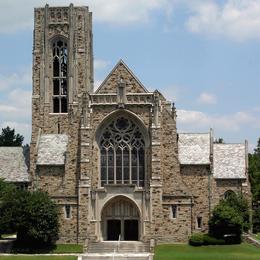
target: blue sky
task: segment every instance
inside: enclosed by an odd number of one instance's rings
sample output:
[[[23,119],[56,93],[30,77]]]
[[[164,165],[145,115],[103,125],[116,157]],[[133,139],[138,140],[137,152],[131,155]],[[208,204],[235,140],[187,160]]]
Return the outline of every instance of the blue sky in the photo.
[[[122,0],[95,0],[83,1],[49,0],[49,5],[68,5],[72,2],[76,5],[88,5],[93,14],[94,51],[95,61],[95,85],[98,86],[121,57],[146,87],[151,91],[158,89],[170,100],[176,103],[178,115],[178,132],[207,132],[212,126],[216,138],[221,137],[227,142],[242,142],[247,138],[252,151],[260,135],[260,72],[260,0]],[[44,6],[47,1],[35,0],[10,0],[0,2],[0,127],[11,126],[26,137],[26,142],[30,143],[31,105],[31,78],[33,11],[34,7]]]

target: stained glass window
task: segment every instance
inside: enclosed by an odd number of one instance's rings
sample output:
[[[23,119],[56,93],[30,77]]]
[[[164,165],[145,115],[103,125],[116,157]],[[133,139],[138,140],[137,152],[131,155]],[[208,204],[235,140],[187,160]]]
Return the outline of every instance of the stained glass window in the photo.
[[[144,139],[139,127],[130,119],[123,117],[118,117],[107,125],[103,130],[100,138],[101,176],[101,187],[105,184],[134,184],[138,186],[144,186],[145,174],[145,144]]]

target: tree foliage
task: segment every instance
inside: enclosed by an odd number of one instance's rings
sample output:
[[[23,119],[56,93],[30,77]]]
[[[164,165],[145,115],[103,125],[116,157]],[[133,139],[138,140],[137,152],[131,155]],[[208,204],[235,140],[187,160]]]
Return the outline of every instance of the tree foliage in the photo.
[[[253,203],[253,221],[252,219],[253,225],[253,232],[260,232],[260,137],[257,142],[257,145],[252,154],[249,154],[249,175],[251,186],[252,195]]]
[[[25,243],[36,246],[46,244],[50,244],[54,242],[58,239],[58,214],[57,207],[55,204],[46,193],[38,191],[31,192],[26,190],[22,190],[14,189],[9,187],[9,189],[5,188],[5,192],[3,191],[0,193],[2,194],[0,208],[1,213],[0,218],[0,232],[17,232],[17,241],[21,243]],[[4,182],[0,182],[0,188],[1,186]]]
[[[242,195],[232,194],[226,200],[221,200],[219,204],[214,208],[212,216],[209,222],[209,234],[217,238],[222,239],[229,235],[233,235],[235,239],[235,242],[240,242],[241,235],[243,231],[247,231],[250,227],[249,211],[249,207],[247,201]]]
[[[15,134],[15,129],[11,129],[8,125],[6,128],[2,128],[2,132],[0,136],[0,146],[22,146],[22,145],[24,138],[23,136],[19,134]]]
[[[218,144],[222,144],[225,143],[223,138],[216,138],[214,141],[214,143]]]
[[[260,202],[260,137],[258,140],[256,149],[254,149],[254,153],[253,154],[249,154],[249,175],[250,179],[251,187],[253,198],[253,203],[258,203],[259,200]]]

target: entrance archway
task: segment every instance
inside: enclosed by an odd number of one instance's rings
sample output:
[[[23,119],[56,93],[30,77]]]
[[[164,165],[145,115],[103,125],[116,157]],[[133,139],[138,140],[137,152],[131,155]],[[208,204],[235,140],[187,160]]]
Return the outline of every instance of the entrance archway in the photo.
[[[102,231],[104,240],[118,240],[120,235],[120,240],[130,241],[134,241],[139,240],[140,224],[140,220],[139,211],[137,207],[131,200],[127,198],[122,196],[117,196],[119,197],[114,198],[105,205],[102,211]]]

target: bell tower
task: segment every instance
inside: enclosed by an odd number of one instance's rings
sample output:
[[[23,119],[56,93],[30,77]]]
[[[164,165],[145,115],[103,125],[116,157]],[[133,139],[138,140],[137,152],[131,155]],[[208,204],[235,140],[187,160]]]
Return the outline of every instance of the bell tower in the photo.
[[[43,8],[35,8],[34,15],[33,64],[33,77],[32,116],[33,120],[32,131],[34,136],[39,128],[44,129],[49,117],[54,116],[59,121],[63,121],[72,111],[74,115],[79,103],[79,98],[83,92],[93,93],[93,62],[92,39],[92,14],[87,7],[74,7],[72,3],[69,7],[50,7],[47,5]]]
[[[66,7],[51,7],[47,5],[42,8],[34,8],[33,61],[32,73],[33,77],[32,108],[32,135],[30,149],[30,171],[33,189],[46,190],[64,213],[60,217],[60,222],[67,222],[61,226],[59,236],[61,241],[65,241],[68,237],[72,241],[79,241],[79,223],[77,219],[80,209],[78,205],[78,189],[80,181],[79,173],[80,149],[80,140],[81,123],[83,115],[87,117],[87,104],[83,103],[84,98],[93,92],[93,61],[92,38],[92,13],[84,6],[75,6],[71,5]]]

